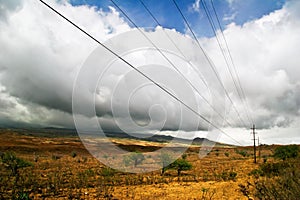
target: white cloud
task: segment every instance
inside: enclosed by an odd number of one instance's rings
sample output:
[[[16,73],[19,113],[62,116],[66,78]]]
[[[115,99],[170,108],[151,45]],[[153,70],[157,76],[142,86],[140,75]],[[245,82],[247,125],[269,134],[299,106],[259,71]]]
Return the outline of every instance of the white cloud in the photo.
[[[0,11],[6,10],[0,14],[0,83],[1,87],[0,98],[0,122],[9,124],[14,122],[42,124],[40,125],[72,126],[71,106],[73,82],[80,67],[88,56],[97,45],[84,35],[53,13],[39,2],[34,0],[14,1],[0,1]],[[273,137],[284,139],[280,134],[288,134],[288,141],[299,141],[297,133],[299,129],[297,124],[300,120],[300,70],[299,66],[300,60],[299,54],[300,40],[300,17],[299,13],[300,3],[292,0],[281,9],[263,17],[240,26],[233,23],[227,26],[224,33],[228,43],[243,86],[257,126],[262,129],[262,137],[264,144],[278,141]],[[85,6],[72,6],[68,3],[58,3],[54,0],[50,3],[102,42],[130,29],[128,25],[119,15],[117,11],[113,8],[108,12]],[[200,39],[206,50],[215,63],[227,88],[243,118],[246,120],[246,115],[236,93],[216,42],[214,38]],[[230,129],[227,131],[238,132],[241,141],[248,141],[248,137],[243,135],[240,129]],[[235,114],[232,110],[228,118],[236,125],[240,125]],[[101,102],[105,102],[104,96],[109,94],[109,90],[102,88],[99,98]],[[196,0],[193,6],[194,11],[199,11],[200,0]],[[100,111],[108,115],[111,111],[107,108]],[[108,127],[113,122],[107,119],[106,123]],[[115,79],[119,76],[110,76],[107,80]],[[272,130],[276,131],[276,135],[272,135]],[[227,0],[232,4],[235,0]],[[221,140],[226,141],[225,137]],[[154,109],[154,113],[158,111]]]
[[[22,2],[19,0],[9,0],[11,1],[4,0],[0,0],[0,20],[5,20],[3,21],[7,20],[7,16],[12,12],[19,10],[22,6]]]
[[[235,3],[239,0],[226,0],[230,7],[231,6],[232,7],[234,3]]]
[[[235,12],[230,15],[226,15],[223,17],[223,21],[231,21],[235,20],[236,16],[237,16],[238,12]]]
[[[195,0],[195,1],[192,5],[192,10],[195,12],[199,12],[200,10],[200,0]]]
[[[300,103],[299,87],[300,81],[299,77],[300,71],[299,65],[300,59],[298,55],[300,43],[300,30],[299,15],[296,10],[300,8],[299,2],[293,1],[286,4],[283,8],[263,17],[260,19],[248,22],[240,26],[233,23],[227,26],[224,33],[228,43],[236,66],[239,72],[240,78],[253,113],[255,122],[259,128],[266,129],[262,133],[268,132],[268,137],[272,137],[270,133],[275,127],[279,127],[278,132],[285,130],[284,134],[289,130],[289,137],[293,137],[297,139],[299,137],[297,132],[292,132],[296,129],[289,127],[294,126],[294,121],[299,121],[300,117],[299,113]],[[242,111],[243,119],[247,119],[244,109],[239,102],[238,96],[234,89],[233,84],[221,53],[214,38],[202,40],[209,54],[215,62],[229,92],[234,94],[233,98],[236,103],[237,108]],[[275,139],[269,141],[275,142]],[[267,138],[265,142],[268,143]],[[233,110],[231,116],[233,116]]]
[[[2,96],[6,101],[17,102],[17,106],[12,110],[7,109],[5,112],[10,121],[18,121],[30,123],[38,123],[40,122],[32,116],[39,112],[32,112],[26,108],[34,105],[44,110],[51,109],[47,111],[47,116],[51,113],[55,116],[59,112],[71,112],[71,98],[74,79],[81,65],[89,54],[97,45],[87,37],[55,14],[38,1],[32,0],[14,2],[16,6],[10,6],[9,1],[0,2],[1,8],[12,7],[11,11],[7,13],[5,19],[0,20],[0,82],[4,89]],[[102,42],[115,35],[130,29],[128,25],[120,18],[118,13],[112,7],[110,12],[104,12],[93,7],[81,6],[74,7],[67,3],[58,3],[54,0],[48,2],[64,14],[97,38]],[[52,117],[48,117],[45,121],[51,123]],[[12,9],[17,6],[19,9]],[[16,113],[16,109],[21,111]]]

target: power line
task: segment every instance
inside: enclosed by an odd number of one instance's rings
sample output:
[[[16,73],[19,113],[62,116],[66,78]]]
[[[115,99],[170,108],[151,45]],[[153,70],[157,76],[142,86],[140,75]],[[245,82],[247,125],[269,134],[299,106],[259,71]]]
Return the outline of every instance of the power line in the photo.
[[[241,100],[242,103],[244,107],[245,107],[244,103],[242,97],[238,88],[238,86],[236,81],[233,75],[232,69],[230,68],[229,63],[227,56],[226,56],[223,48],[219,38],[215,24],[208,8],[204,0],[200,0],[200,2],[203,7],[209,22],[214,34],[221,52],[224,58],[226,65],[227,68],[232,79],[238,95]],[[250,119],[247,112],[246,108],[245,108],[246,112],[247,115],[250,122]]]
[[[220,76],[215,68],[214,64],[213,63],[202,47],[198,39],[193,31],[184,15],[178,5],[175,0],[172,0],[180,14],[188,28],[192,34],[199,47],[205,56],[210,65],[211,68],[215,74],[223,89],[224,90],[227,97],[230,101],[233,106],[234,109],[237,114],[239,119],[246,128],[246,125],[242,119],[230,96],[229,95],[222,81],[221,80]]]
[[[167,32],[163,29],[162,29],[164,33],[167,37],[172,43],[175,47],[185,59],[189,64],[197,73],[200,78],[207,88],[208,90],[209,88],[204,79],[193,64],[189,61],[181,50],[176,44],[174,41]],[[197,92],[204,100],[214,111],[216,113],[225,121],[227,125],[232,126],[230,122],[216,110],[204,96],[197,90],[196,90]],[[145,4],[142,0],[139,0],[139,1],[152,18],[157,24],[159,26],[163,26],[160,23],[150,10]]]
[[[184,102],[169,91],[160,85],[141,71],[135,67],[123,58],[108,47],[102,43],[86,31],[85,30],[81,28],[73,22],[58,11],[42,0],[38,0],[42,3],[47,7],[71,24],[79,30],[97,43],[105,49],[111,53],[130,67],[144,77],[155,85],[174,99],[183,105],[189,110],[200,118],[204,121],[212,126],[230,138],[237,143],[241,145],[243,145],[242,144],[230,136],[224,131],[211,122]]]
[[[186,80],[193,89],[197,92],[214,111],[218,113],[216,110],[210,103],[200,92],[181,72],[167,56],[155,45],[151,39],[145,35],[145,34],[137,25],[126,13],[121,7],[116,4],[114,0],[111,0],[111,1],[117,9],[121,10],[120,11],[130,22],[150,43],[167,61],[170,65],[171,64],[174,69]],[[220,113],[218,114],[224,119]],[[179,48],[177,47],[182,54],[183,54]],[[203,79],[201,80],[204,82],[205,82]],[[230,126],[232,125],[229,122]],[[172,40],[170,37],[168,38]],[[187,61],[186,57],[185,60]],[[144,3],[143,5],[145,5]]]
[[[137,25],[126,13],[120,6],[118,6],[114,0],[111,0],[111,1],[114,5],[127,19],[130,22],[150,43],[168,62],[189,84],[205,101],[222,119],[230,126],[232,126],[231,123],[230,123],[212,106],[209,102],[200,92],[182,73],[180,71],[168,57],[154,44]],[[182,52],[170,37],[169,35],[169,39],[174,43],[177,48],[181,53],[187,62],[193,66],[186,58]],[[159,24],[157,25],[162,25],[157,21],[159,20],[154,20]],[[143,2],[139,1],[143,4],[142,5],[146,7],[146,6]],[[155,18],[153,14],[151,12],[151,16]],[[149,9],[145,9],[149,12],[151,11]],[[201,80],[204,82],[205,82],[203,79]]]
[[[168,62],[170,64],[171,64],[174,69],[183,77],[196,92],[209,104],[212,109],[220,115],[222,119],[230,125],[228,126],[233,126],[217,111],[216,110],[202,94],[201,96],[201,94],[197,88],[187,79],[173,63],[151,40],[147,36],[137,25],[126,13],[120,6],[118,6],[114,0],[111,0],[111,1],[114,5],[129,21],[149,42]],[[157,22],[159,21],[157,20],[156,20]],[[229,95],[228,97],[230,98]],[[244,125],[246,126],[245,123]],[[239,116],[239,113],[238,114]]]
[[[207,88],[208,90],[209,88],[209,87],[206,82],[202,76],[198,71],[196,67],[188,60],[184,54],[176,44],[174,41],[166,31],[162,28],[162,30],[175,47],[185,59],[189,64],[197,73],[197,74],[200,78],[201,80]],[[162,26],[155,16],[153,14],[145,4],[142,0],[139,0],[140,2],[152,18],[157,24],[157,25],[162,27]]]
[[[213,0],[211,0],[211,4],[215,15],[221,32],[223,39],[224,39],[227,50],[235,73],[237,77],[238,83],[242,93],[246,107],[248,118],[250,118],[252,123],[253,125],[254,123],[253,117],[249,111],[249,107],[246,96],[239,77],[238,74],[235,64],[232,57],[231,51],[230,51],[228,43],[224,34],[222,28],[219,18],[214,5]],[[250,117],[249,116],[250,113]]]

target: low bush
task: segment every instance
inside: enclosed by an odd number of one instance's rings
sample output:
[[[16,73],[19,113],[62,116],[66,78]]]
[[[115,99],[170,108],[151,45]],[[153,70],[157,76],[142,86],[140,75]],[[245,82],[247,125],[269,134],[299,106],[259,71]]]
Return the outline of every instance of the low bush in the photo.
[[[74,158],[77,156],[77,153],[73,151],[72,153],[71,151],[71,157]]]
[[[113,169],[108,167],[106,167],[101,170],[101,175],[107,177],[114,176],[116,172],[117,171]]]
[[[283,160],[275,163],[262,163],[258,169],[254,170],[249,174],[255,176],[256,179],[253,185],[254,191],[254,195],[257,199],[261,199],[265,200],[270,199],[289,199],[293,200],[299,199],[300,195],[300,163],[298,159],[288,159],[293,158],[298,155],[296,147],[290,146],[283,147],[278,147],[275,151],[274,156]],[[247,190],[245,194],[245,186],[241,190],[245,196],[249,197],[249,186]]]
[[[248,156],[248,155],[247,151],[241,150],[236,150],[236,153],[242,155],[244,157]]]
[[[286,146],[281,146],[276,148],[273,156],[276,158],[282,159],[283,161],[289,158],[296,158],[298,155],[299,149],[297,145],[290,145]]]
[[[143,162],[145,159],[144,155],[140,152],[134,152],[129,155],[125,157],[124,157],[123,161],[125,165],[125,166],[129,166],[129,165],[133,164],[134,166],[135,167]]]
[[[231,180],[235,180],[237,175],[237,173],[233,171],[227,172],[228,171],[224,171],[219,175],[222,180],[226,181]]]

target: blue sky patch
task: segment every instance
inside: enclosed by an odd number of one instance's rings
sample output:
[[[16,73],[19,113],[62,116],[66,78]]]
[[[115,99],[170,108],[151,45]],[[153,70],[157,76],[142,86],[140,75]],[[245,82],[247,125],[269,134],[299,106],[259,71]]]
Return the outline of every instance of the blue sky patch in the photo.
[[[287,0],[214,0],[213,2],[223,28],[227,25],[233,22],[240,25],[252,20],[257,19],[274,11],[282,8],[286,1]],[[180,32],[186,32],[187,29],[183,19],[181,17],[172,0],[143,0],[144,3],[157,19],[160,24],[161,24],[166,28],[173,28]],[[214,34],[208,20],[205,12],[201,3],[198,12],[193,9],[194,0],[176,0],[181,10],[189,22],[194,31],[198,37],[212,37]],[[147,12],[139,0],[114,0],[139,27],[155,27],[158,25]],[[72,5],[85,5],[94,6],[105,11],[109,11],[109,6],[115,7],[110,0],[70,0]],[[213,8],[210,0],[204,0],[210,13],[214,18]],[[216,24],[218,22],[214,19]],[[129,21],[128,23],[133,26]],[[125,17],[123,16],[126,21]]]

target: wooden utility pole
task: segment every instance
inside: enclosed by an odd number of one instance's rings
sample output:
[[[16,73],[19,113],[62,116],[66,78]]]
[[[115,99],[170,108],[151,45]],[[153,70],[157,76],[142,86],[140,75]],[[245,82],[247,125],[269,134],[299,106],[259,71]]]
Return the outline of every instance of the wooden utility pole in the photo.
[[[252,131],[254,144],[253,148],[254,146],[254,163],[258,162],[256,160],[256,144],[255,133],[256,135],[255,129],[255,125],[253,125],[252,129],[251,127]]]
[[[258,136],[258,152],[259,162],[261,158],[261,146],[260,141]]]

